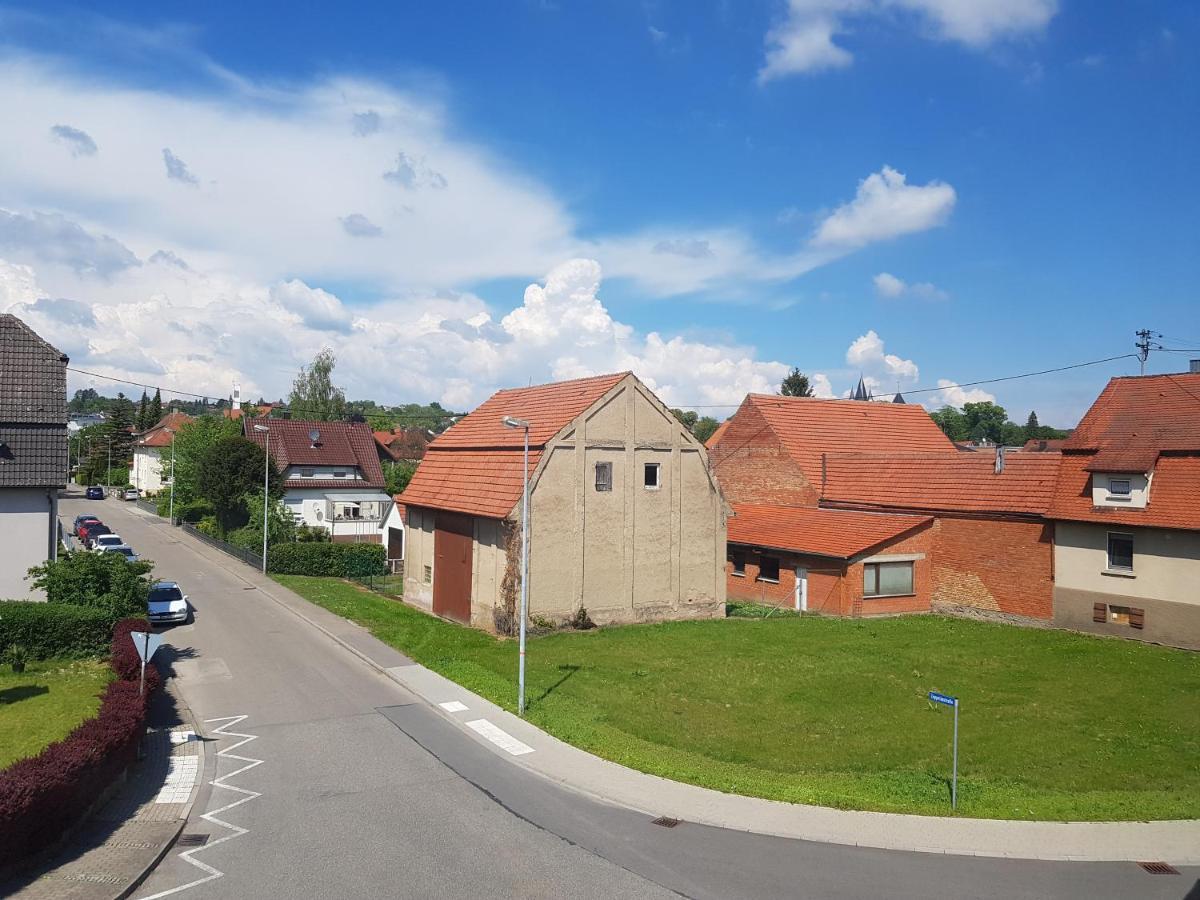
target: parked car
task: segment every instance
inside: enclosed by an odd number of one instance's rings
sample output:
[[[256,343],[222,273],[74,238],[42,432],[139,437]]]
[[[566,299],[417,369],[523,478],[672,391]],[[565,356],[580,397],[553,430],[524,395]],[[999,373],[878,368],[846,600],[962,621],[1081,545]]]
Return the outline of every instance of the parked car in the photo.
[[[94,551],[99,551],[108,547],[114,547],[121,546],[125,543],[119,534],[111,533],[97,535],[91,542],[91,549]]]
[[[124,501],[138,500],[140,495],[138,489],[131,487],[129,487],[124,490],[122,497]]]
[[[139,558],[133,548],[123,544],[107,546],[98,548],[99,552],[117,554],[123,556],[129,562],[137,562]]]
[[[185,622],[189,619],[190,609],[187,597],[176,582],[168,581],[160,581],[155,583],[151,589],[148,601],[148,618],[151,623],[174,623]]]
[[[84,547],[90,549],[92,541],[99,535],[111,533],[111,529],[98,521],[94,523],[87,523],[80,526],[78,536]]]
[[[85,524],[91,523],[100,524],[101,520],[96,516],[88,514],[84,514],[76,517],[71,530],[72,535],[78,536],[80,527]]]
[[[104,488],[97,486],[89,486],[86,490],[85,495],[86,499],[92,500],[93,499],[104,499]]]

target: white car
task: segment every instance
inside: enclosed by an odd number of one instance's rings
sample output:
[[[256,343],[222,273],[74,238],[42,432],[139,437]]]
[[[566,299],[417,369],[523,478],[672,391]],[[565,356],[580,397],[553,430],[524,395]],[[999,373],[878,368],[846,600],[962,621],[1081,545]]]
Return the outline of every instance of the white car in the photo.
[[[118,534],[112,533],[97,536],[92,545],[92,551],[99,552],[107,548],[112,547],[124,546],[124,541]]]
[[[148,618],[151,623],[185,623],[189,616],[188,597],[184,595],[176,582],[160,581],[154,584],[148,597]]]
[[[140,495],[137,489],[132,487],[130,487],[125,489],[122,495],[122,499],[125,501],[138,500]]]
[[[133,548],[123,544],[118,544],[99,548],[99,552],[104,553],[118,554],[122,556],[129,562],[135,562],[139,560],[138,556],[133,549]]]

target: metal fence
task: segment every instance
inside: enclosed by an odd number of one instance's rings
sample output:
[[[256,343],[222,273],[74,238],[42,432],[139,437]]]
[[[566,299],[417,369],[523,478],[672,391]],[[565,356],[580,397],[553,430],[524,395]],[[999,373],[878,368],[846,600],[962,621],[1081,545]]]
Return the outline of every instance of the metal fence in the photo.
[[[179,525],[181,529],[201,541],[261,571],[262,565],[262,556],[261,552],[248,551],[209,535],[200,530],[191,524],[186,522]]]
[[[394,599],[403,599],[403,567],[401,566],[399,571],[381,575],[352,576],[350,580],[375,592]]]
[[[159,515],[158,512],[157,502],[155,501],[139,497],[135,502],[138,507],[155,515]]]

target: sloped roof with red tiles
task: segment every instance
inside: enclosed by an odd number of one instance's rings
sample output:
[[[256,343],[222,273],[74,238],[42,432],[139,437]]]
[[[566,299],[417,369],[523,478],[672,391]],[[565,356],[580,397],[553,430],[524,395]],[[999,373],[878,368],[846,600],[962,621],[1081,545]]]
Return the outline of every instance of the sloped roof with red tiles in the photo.
[[[843,559],[848,559],[933,521],[930,516],[888,514],[869,512],[856,512],[808,507],[795,507],[734,503],[732,507],[735,515],[728,520],[728,542]]]
[[[269,452],[281,472],[291,466],[356,466],[363,477],[352,482],[304,479],[303,486],[320,488],[331,487],[383,488],[385,482],[372,431],[366,423],[244,418],[243,430],[245,436],[261,446],[267,447],[267,432],[256,431],[256,426],[268,428],[270,437]],[[289,479],[289,487],[300,483],[298,479]],[[317,435],[315,442],[311,436],[314,431]]]
[[[407,506],[420,506],[494,518],[505,518],[519,502],[523,487],[523,451],[519,449],[451,449],[428,452],[400,499]],[[542,456],[542,450],[530,450],[529,469],[531,476]]]
[[[1064,444],[1063,451],[1152,449],[1158,451],[1175,450],[1200,451],[1200,374],[1172,374],[1112,378]]]
[[[718,444],[732,421],[732,416],[721,422],[713,433],[705,443],[706,448],[710,449]]]
[[[1060,451],[1066,439],[1031,439],[1026,441],[1022,448],[1025,451],[1035,452]]]
[[[1067,454],[1063,456],[1053,500],[1048,515],[1053,519],[1102,523],[1118,525],[1200,530],[1200,454],[1167,453],[1159,456],[1154,466],[1147,505],[1143,508],[1094,506],[1091,477],[1088,464],[1093,457],[1089,454]]]
[[[193,417],[178,411],[171,411],[152,427],[136,436],[135,447],[146,447],[159,448],[171,445],[172,432],[166,429],[171,429],[176,432],[184,425],[193,421]]]
[[[995,473],[995,454],[990,452],[956,452],[950,453],[914,453],[830,454],[826,456],[826,475],[822,503],[886,509],[906,509],[932,511],[1042,515],[1048,510],[1052,499],[1061,455],[1055,452],[1025,453],[1006,453],[1003,472]]]
[[[951,456],[959,452],[922,406],[912,404],[898,404],[750,394],[743,403],[757,408],[790,456],[794,459],[813,486],[821,484],[821,454],[843,452],[941,452]]]

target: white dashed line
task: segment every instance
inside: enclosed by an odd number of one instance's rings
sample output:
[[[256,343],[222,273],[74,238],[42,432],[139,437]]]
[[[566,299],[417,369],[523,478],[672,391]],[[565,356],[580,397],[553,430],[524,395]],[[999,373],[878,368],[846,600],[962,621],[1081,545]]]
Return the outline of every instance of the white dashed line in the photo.
[[[478,719],[466,723],[467,726],[491,742],[512,755],[521,755],[534,752],[533,748],[517,739],[486,719]]]
[[[447,701],[439,704],[440,707],[446,711],[453,713],[467,711],[468,707],[464,704],[458,701]]]

